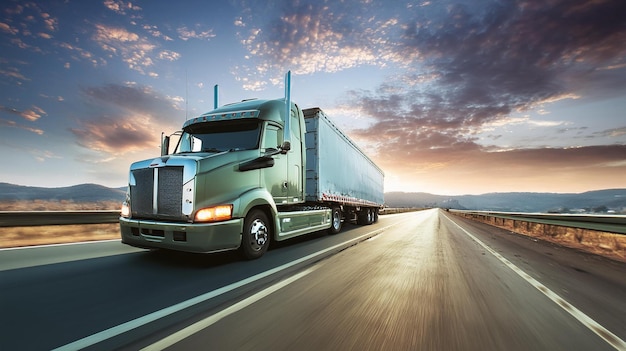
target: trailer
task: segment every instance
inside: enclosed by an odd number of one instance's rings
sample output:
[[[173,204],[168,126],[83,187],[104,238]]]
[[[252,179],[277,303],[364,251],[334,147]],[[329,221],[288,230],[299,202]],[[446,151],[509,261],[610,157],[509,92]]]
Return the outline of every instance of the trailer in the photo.
[[[370,224],[377,221],[379,208],[384,202],[384,195],[382,190],[384,186],[384,173],[357,145],[338,128],[334,125],[330,119],[319,107],[303,110],[306,128],[306,200],[327,203],[331,206],[342,205],[345,217],[357,216],[356,221],[361,224]],[[334,229],[339,232],[339,227]]]

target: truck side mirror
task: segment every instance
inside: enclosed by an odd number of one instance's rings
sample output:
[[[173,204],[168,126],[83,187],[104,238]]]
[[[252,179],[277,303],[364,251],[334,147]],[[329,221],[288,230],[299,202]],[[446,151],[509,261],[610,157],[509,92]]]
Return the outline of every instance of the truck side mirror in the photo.
[[[162,134],[161,151],[161,156],[169,155],[168,154],[169,152],[170,136],[165,136],[163,132]]]
[[[281,153],[286,154],[291,148],[290,141],[284,141],[280,147],[281,151]]]
[[[273,167],[275,163],[275,161],[272,157],[268,156],[262,156],[257,158],[243,163],[239,165],[239,171],[245,172],[246,171],[266,168]]]

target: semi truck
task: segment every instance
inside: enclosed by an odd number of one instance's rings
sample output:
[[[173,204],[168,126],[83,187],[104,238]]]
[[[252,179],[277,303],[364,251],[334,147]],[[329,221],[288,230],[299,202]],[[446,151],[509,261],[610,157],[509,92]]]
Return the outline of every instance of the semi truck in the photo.
[[[184,123],[181,131],[169,136],[162,134],[161,157],[135,162],[130,166],[128,188],[119,221],[123,243],[140,248],[159,249],[204,253],[238,250],[244,259],[256,259],[264,254],[272,241],[280,241],[318,231],[326,230],[332,234],[339,233],[344,222],[351,221],[364,225],[376,222],[383,203],[384,172],[318,108],[302,109],[291,101],[291,72],[285,74],[285,97],[271,100],[253,99],[219,106],[217,85],[215,86],[214,109]],[[170,142],[177,139],[176,146],[170,149]]]

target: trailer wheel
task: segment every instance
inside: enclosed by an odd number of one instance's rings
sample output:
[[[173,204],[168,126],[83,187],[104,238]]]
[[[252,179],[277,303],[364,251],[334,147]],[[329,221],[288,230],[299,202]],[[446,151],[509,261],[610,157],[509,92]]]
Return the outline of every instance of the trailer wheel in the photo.
[[[373,217],[372,212],[370,208],[364,208],[358,213],[357,218],[357,224],[364,225],[368,225],[373,223]]]
[[[336,207],[332,207],[331,214],[331,226],[328,230],[329,234],[335,234],[339,233],[342,227],[342,215],[341,208],[338,206],[334,206]]]
[[[379,210],[377,209],[373,209],[373,215],[374,223],[377,223],[379,219]]]
[[[244,258],[249,260],[256,259],[262,256],[268,249],[271,236],[271,226],[266,214],[262,210],[254,209],[245,217],[241,244],[240,248],[240,252]]]

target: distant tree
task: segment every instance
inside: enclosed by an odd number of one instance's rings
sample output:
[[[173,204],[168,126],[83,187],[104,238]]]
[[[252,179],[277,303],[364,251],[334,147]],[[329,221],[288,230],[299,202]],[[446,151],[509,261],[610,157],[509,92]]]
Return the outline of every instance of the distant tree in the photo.
[[[597,206],[599,207],[595,207],[591,210],[595,213],[606,213],[608,210],[609,209],[605,206]]]

